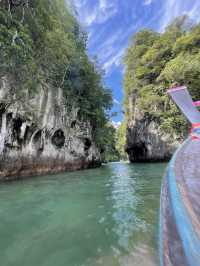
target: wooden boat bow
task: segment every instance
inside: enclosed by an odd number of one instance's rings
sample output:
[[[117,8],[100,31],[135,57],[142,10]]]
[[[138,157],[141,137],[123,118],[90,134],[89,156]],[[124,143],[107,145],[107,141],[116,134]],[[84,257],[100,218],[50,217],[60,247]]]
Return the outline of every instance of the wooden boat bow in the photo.
[[[200,114],[194,105],[186,88],[181,86],[181,89],[171,90],[169,92],[172,96],[173,100],[177,103],[179,107],[191,123],[197,125],[192,129],[190,137],[185,141],[174,155],[168,166],[161,190],[160,217],[160,262],[161,266],[200,266],[200,155],[200,135],[199,131],[200,125]]]

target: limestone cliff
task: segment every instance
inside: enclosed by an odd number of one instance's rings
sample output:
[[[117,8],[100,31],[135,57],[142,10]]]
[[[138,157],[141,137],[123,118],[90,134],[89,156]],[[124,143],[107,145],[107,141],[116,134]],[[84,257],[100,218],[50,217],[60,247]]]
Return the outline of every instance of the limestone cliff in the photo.
[[[176,148],[179,146],[180,140],[175,134],[175,132],[173,136],[167,133],[161,128],[159,124],[159,120],[154,119],[139,109],[137,102],[137,93],[132,93],[129,97],[129,105],[128,107],[129,113],[127,125],[127,135],[126,152],[128,153],[129,159],[132,162],[160,161],[164,161],[170,159]]]
[[[200,31],[199,25],[187,26],[191,25],[187,16],[181,16],[174,19],[161,34],[150,29],[143,29],[136,33],[132,36],[124,57],[125,72],[124,77],[124,91],[125,99],[124,103],[125,111],[125,117],[127,125],[127,145],[126,149],[129,155],[130,161],[158,161],[168,159],[179,144],[188,134],[188,130],[190,126],[177,107],[172,102],[167,94],[167,90],[171,87],[179,85],[186,85],[194,100],[198,100],[200,96],[199,84],[200,80],[199,69],[199,46],[197,41],[195,41]]]
[[[78,117],[79,108],[73,107],[68,110],[64,97],[62,89],[55,89],[47,83],[41,84],[36,93],[25,93],[17,94],[13,89],[13,82],[10,76],[5,76],[0,78],[0,171],[0,180],[18,178],[23,176],[36,175],[48,173],[53,173],[68,170],[75,170],[100,165],[100,154],[93,141],[90,123],[86,121],[81,121]]]

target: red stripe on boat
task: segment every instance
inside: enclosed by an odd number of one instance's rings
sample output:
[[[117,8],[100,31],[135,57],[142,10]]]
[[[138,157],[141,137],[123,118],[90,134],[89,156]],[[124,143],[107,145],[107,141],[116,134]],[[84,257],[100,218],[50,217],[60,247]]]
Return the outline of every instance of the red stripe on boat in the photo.
[[[192,126],[192,128],[199,128],[200,127],[200,123],[193,123]]]
[[[193,105],[197,107],[199,107],[200,105],[200,101],[195,101],[197,102],[193,102]]]

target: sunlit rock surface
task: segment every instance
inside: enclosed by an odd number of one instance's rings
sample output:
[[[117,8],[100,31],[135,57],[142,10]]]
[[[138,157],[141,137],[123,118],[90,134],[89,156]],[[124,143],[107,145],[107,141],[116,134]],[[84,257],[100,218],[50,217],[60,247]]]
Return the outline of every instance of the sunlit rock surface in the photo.
[[[69,109],[64,99],[62,90],[53,88],[47,84],[42,84],[40,88],[37,88],[37,93],[30,93],[13,91],[13,83],[12,78],[5,76],[0,79],[0,154],[1,158],[0,163],[0,179],[17,178],[23,176],[58,172],[68,170],[74,170],[97,166],[100,164],[100,154],[92,139],[90,122],[78,120],[78,115],[79,109],[73,107]]]

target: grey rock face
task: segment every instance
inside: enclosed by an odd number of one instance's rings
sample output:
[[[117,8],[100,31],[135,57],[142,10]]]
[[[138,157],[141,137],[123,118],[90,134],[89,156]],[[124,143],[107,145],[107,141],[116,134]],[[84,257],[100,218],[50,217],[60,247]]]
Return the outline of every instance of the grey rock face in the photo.
[[[129,111],[130,113],[127,130],[127,140],[126,151],[128,154],[130,162],[137,162],[160,161],[165,161],[170,159],[176,149],[180,145],[177,136],[172,136],[164,132],[160,127],[158,122],[148,117],[138,108],[136,95],[133,94],[129,101]]]
[[[13,91],[11,78],[6,77],[0,78],[0,180],[5,179],[9,179],[32,175],[36,175],[48,173],[55,173],[61,171],[72,170],[76,170],[100,165],[100,154],[92,139],[91,128],[89,121],[80,121],[78,118],[79,109],[75,107],[68,109],[64,99],[62,89],[56,89],[46,84],[41,85],[37,92],[32,95],[25,93],[19,94]]]

